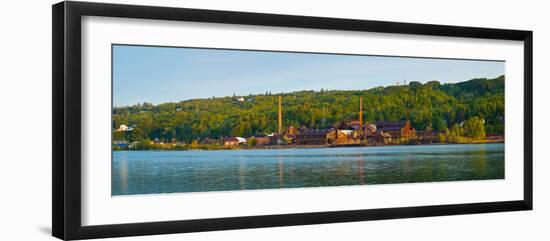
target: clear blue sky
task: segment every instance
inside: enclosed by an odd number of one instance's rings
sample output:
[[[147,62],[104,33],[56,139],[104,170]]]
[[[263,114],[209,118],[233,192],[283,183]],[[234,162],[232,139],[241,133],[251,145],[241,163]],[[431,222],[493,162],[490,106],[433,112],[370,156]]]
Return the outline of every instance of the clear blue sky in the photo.
[[[218,97],[264,93],[268,91],[273,93],[323,89],[336,90],[347,90],[368,89],[379,86],[395,85],[398,80],[402,84],[404,80],[426,82],[432,80],[437,80],[443,83],[451,83],[464,81],[474,78],[492,78],[505,74],[505,63],[498,61],[483,61],[440,59],[343,55],[229,50],[134,46],[114,45],[113,50],[113,106],[125,106],[145,102],[156,104],[168,102],[177,102],[188,99]]]

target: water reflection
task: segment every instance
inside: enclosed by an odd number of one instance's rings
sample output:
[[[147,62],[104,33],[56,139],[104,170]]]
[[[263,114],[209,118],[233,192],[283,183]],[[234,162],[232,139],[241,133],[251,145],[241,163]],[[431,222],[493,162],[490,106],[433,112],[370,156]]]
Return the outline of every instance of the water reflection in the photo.
[[[486,162],[487,160],[486,155],[487,157],[485,150],[479,150],[473,159],[472,163],[476,176],[481,177],[485,175],[487,166],[486,168],[487,163]]]
[[[277,163],[278,168],[278,171],[279,187],[284,187],[284,172],[283,167],[284,169],[283,162],[283,161],[281,157],[279,155],[278,160],[278,165]]]
[[[120,182],[119,180],[120,185],[120,189],[122,192],[126,192],[127,191],[128,183],[128,164],[127,155],[122,154],[121,157],[119,165],[119,172]]]
[[[358,170],[359,184],[363,185],[364,183],[365,185],[365,171],[364,169],[365,161],[361,159],[357,161],[358,165]]]
[[[245,161],[242,157],[239,161],[239,167],[238,171],[239,175],[239,179],[240,189],[245,189],[245,175],[246,166]]]
[[[155,193],[188,192],[304,187],[423,182],[463,180],[504,179],[504,144],[487,144],[481,145],[396,146],[345,148],[223,151],[173,151],[167,152],[147,151],[113,152],[112,195]]]

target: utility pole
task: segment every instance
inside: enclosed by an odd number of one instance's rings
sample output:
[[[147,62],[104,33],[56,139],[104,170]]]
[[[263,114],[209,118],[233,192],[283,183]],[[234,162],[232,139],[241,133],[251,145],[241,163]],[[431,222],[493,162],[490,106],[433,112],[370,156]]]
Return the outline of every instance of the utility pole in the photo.
[[[278,134],[281,135],[282,135],[282,98],[279,94],[278,101]]]
[[[363,107],[363,99],[361,95],[359,98],[359,131],[360,129],[359,134],[361,137],[363,134],[363,115],[362,111]]]

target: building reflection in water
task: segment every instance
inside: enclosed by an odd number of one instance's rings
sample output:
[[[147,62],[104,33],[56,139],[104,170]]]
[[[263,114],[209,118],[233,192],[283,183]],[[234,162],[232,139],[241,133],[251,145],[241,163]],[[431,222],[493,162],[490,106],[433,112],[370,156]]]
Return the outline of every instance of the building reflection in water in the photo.
[[[413,180],[415,177],[414,168],[414,156],[409,155],[405,155],[400,162],[400,170],[401,182],[406,182],[406,180]]]
[[[358,170],[359,184],[364,185],[365,183],[365,162],[362,158],[357,161],[358,163]]]
[[[278,161],[278,171],[279,187],[284,187],[284,167],[282,159],[280,156],[277,157]]]
[[[487,157],[489,154],[485,151],[487,150],[480,150],[475,153],[475,158],[473,158],[472,163],[474,172],[477,177],[483,177],[487,172],[487,166],[486,168],[487,161]]]
[[[239,183],[240,187],[242,190],[246,189],[245,181],[246,169],[246,164],[245,166],[246,161],[241,157],[239,161],[239,167],[238,171],[239,175]]]
[[[128,166],[127,155],[124,154],[123,156],[122,154],[119,163],[119,169],[120,185],[120,189],[123,193],[127,191],[128,185]]]

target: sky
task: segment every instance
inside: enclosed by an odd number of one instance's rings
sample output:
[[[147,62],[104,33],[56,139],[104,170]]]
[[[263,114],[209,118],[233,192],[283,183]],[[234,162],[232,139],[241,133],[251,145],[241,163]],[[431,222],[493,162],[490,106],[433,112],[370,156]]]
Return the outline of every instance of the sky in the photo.
[[[412,81],[424,82],[435,80],[445,83],[453,83],[465,81],[474,78],[493,78],[505,74],[505,61],[491,61],[376,56],[360,55],[320,54],[237,50],[141,46],[113,45],[113,103],[115,107],[128,106],[145,102],[156,104],[168,102],[177,102],[190,99],[218,97],[237,95],[261,94],[267,91],[272,93],[289,92],[303,90],[356,90],[400,84]]]

